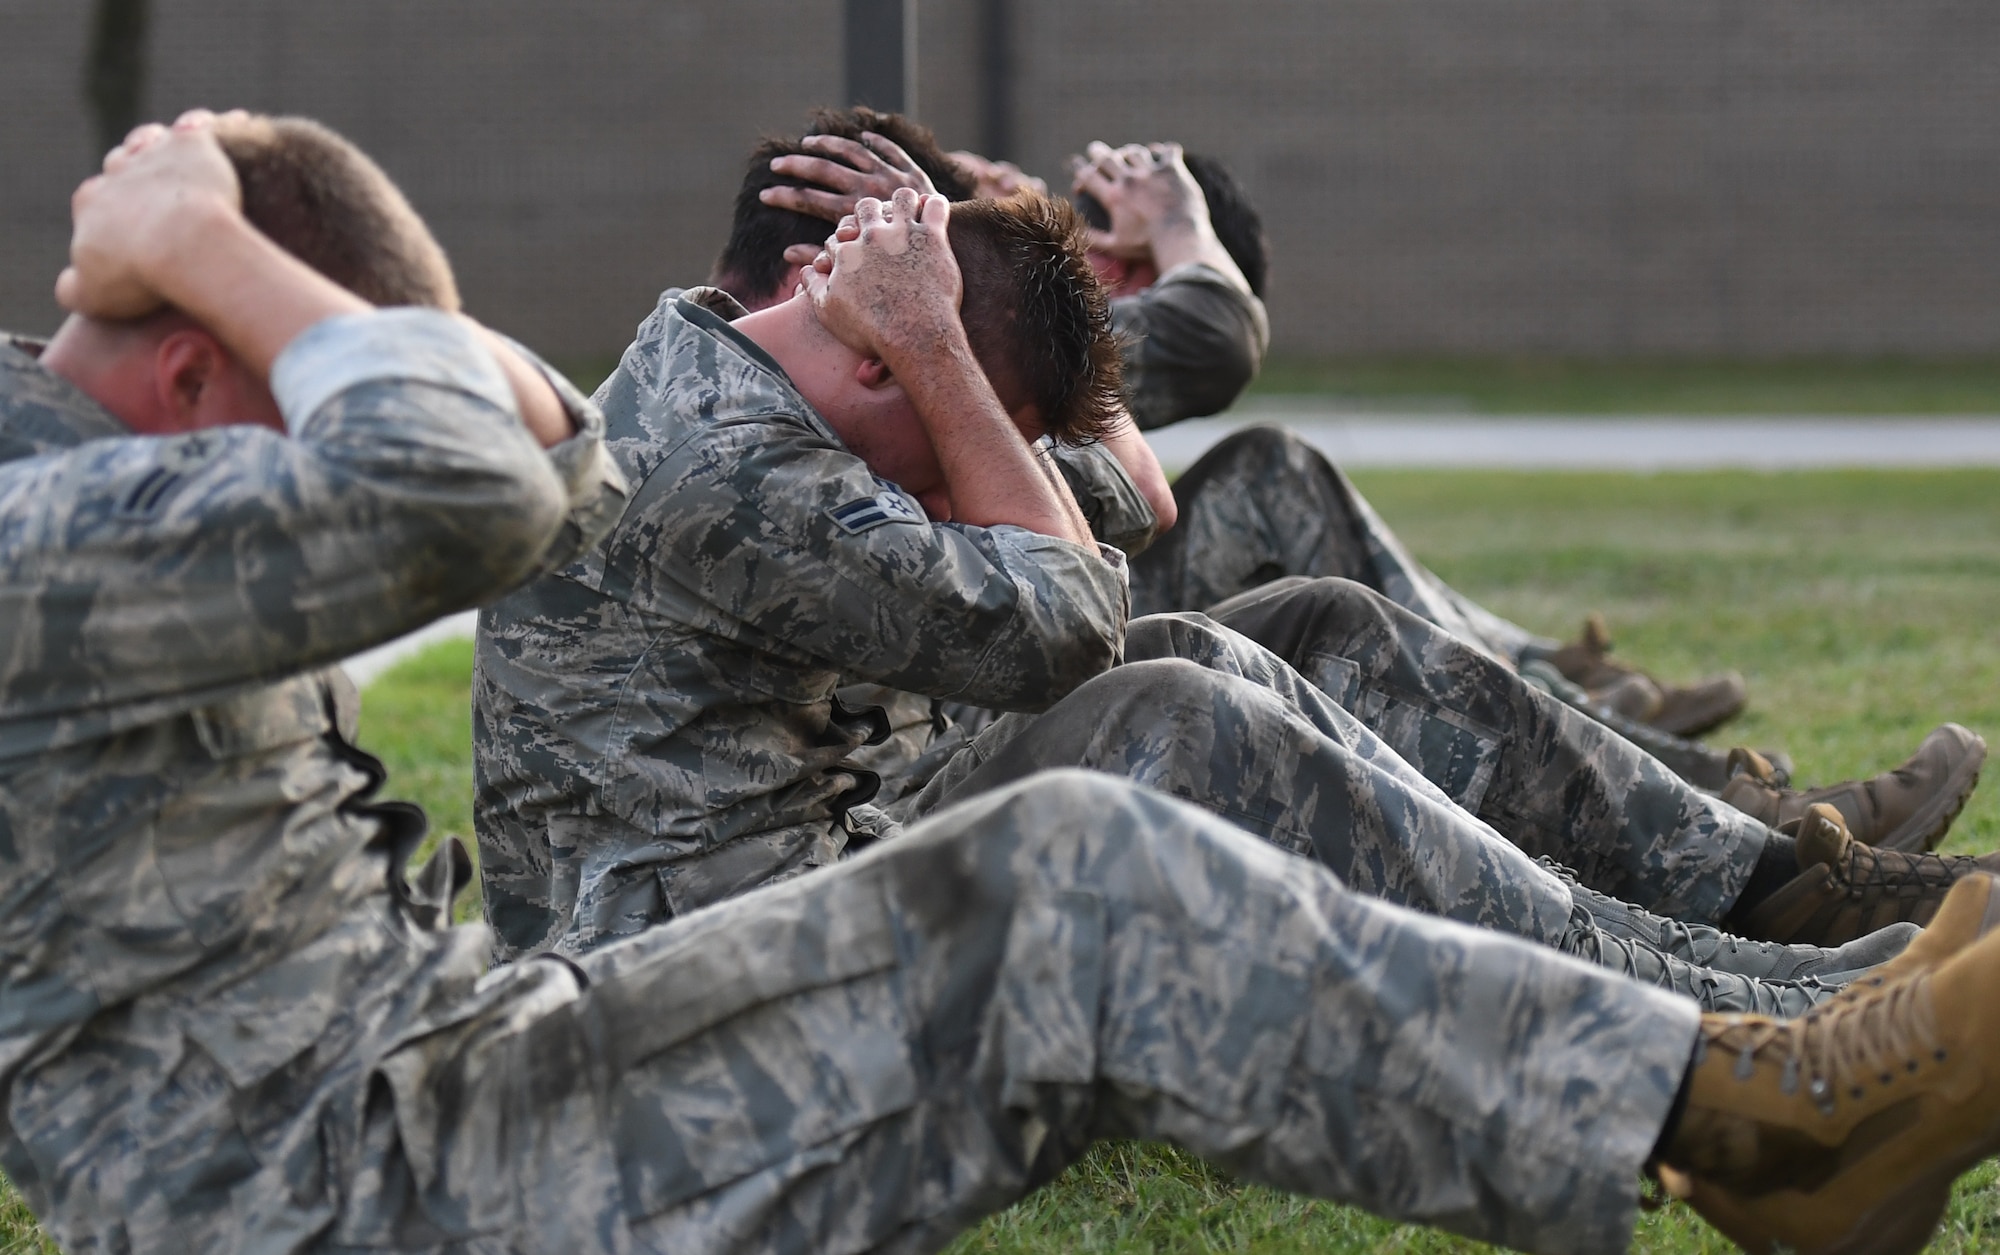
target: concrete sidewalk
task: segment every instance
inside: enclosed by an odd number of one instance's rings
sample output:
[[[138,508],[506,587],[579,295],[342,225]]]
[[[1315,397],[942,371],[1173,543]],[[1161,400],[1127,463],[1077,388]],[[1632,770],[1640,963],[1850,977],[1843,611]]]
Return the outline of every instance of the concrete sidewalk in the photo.
[[[1876,417],[1493,416],[1336,410],[1321,403],[1262,401],[1217,418],[1178,424],[1147,435],[1157,457],[1170,472],[1184,469],[1215,443],[1251,423],[1275,423],[1291,428],[1341,466],[1641,471],[1730,469],[1939,468],[2000,466],[2000,416]]]

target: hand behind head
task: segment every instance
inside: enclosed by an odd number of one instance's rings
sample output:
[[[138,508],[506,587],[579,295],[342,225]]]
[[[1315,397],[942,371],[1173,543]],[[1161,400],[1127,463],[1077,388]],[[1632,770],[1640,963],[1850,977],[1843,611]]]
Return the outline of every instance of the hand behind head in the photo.
[[[69,265],[58,278],[55,296],[68,311],[91,317],[115,320],[141,317],[166,303],[149,278],[153,269],[172,254],[189,225],[212,213],[240,214],[241,193],[235,171],[214,135],[216,116],[204,110],[183,115],[170,130],[153,123],[136,129],[104,159],[104,173],[84,181],[72,196],[73,230]]]
[[[852,213],[861,198],[888,199],[901,189],[910,189],[921,195],[937,194],[932,181],[903,148],[885,136],[864,131],[862,143],[836,135],[816,134],[805,136],[799,143],[819,155],[787,154],[772,158],[769,167],[777,174],[806,181],[815,187],[777,186],[763,188],[758,195],[763,204],[833,221]]]
[[[1162,231],[1207,224],[1206,200],[1184,161],[1181,146],[1173,143],[1131,144],[1116,150],[1101,142],[1092,141],[1083,157],[1072,157],[1073,192],[1088,193],[1102,205],[1111,221],[1108,229],[1091,231],[1091,247],[1116,257],[1132,260],[1150,258],[1156,236]]]
[[[963,283],[948,239],[949,203],[936,195],[921,197],[910,189],[900,189],[887,204],[867,197],[857,203],[852,222],[843,221],[824,249],[826,265],[815,262],[802,276],[820,325],[852,350],[895,364],[911,350],[935,346],[943,336],[959,329],[957,312]]]

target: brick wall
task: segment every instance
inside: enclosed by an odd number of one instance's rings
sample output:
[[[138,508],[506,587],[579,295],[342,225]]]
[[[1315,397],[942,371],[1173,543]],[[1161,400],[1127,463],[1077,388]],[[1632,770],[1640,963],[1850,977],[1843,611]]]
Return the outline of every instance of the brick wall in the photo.
[[[1265,210],[1279,260],[1270,297],[1280,347],[1300,353],[1944,354],[2000,352],[2000,7],[1968,0],[1101,0],[1014,0],[1013,133],[1024,164],[1048,174],[1087,139],[1176,138],[1231,161]],[[719,243],[742,155],[759,131],[795,128],[805,109],[841,92],[839,0],[320,0],[154,0],[150,111],[209,102],[315,114],[357,139],[399,179],[453,254],[473,309],[559,356],[615,352],[660,285],[700,278]],[[37,330],[55,317],[47,288],[63,253],[66,192],[93,163],[80,90],[85,0],[0,0],[0,228],[0,325]],[[919,110],[953,146],[980,141],[979,0],[923,0]]]

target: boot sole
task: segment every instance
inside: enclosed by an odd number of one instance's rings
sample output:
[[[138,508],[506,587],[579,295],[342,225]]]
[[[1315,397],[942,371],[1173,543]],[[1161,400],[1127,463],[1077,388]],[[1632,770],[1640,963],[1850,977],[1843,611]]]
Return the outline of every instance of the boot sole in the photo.
[[[1755,1207],[1722,1190],[1696,1190],[1703,1200],[1699,1210],[1712,1224],[1754,1255],[1785,1249],[1799,1255],[1916,1255],[1930,1242],[1942,1220],[1958,1177],[2000,1149],[2000,1122],[1989,1126],[1975,1147],[1919,1173],[1857,1217],[1849,1232],[1824,1244],[1791,1240],[1754,1219]]]
[[[1932,801],[1883,838],[1870,843],[1882,848],[1908,853],[1918,853],[1935,849],[1963,809],[1977,785],[1985,757],[1984,739],[1975,737],[1978,752],[1969,755]]]

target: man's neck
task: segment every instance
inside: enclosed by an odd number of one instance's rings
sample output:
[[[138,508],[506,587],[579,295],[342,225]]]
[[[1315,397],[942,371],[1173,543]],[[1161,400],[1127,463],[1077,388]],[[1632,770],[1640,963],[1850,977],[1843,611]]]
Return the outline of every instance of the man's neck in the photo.
[[[758,309],[735,320],[730,326],[766,351],[794,381],[808,377],[810,360],[816,351],[826,348],[832,339],[819,323],[806,299],[793,299]]]
[[[106,339],[107,334],[84,319],[72,316],[56,331],[38,357],[41,367],[65,380],[126,425],[132,425],[123,415],[131,410],[147,382],[131,371],[120,369],[124,359]]]

